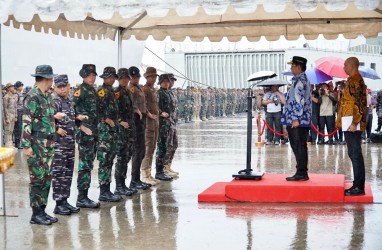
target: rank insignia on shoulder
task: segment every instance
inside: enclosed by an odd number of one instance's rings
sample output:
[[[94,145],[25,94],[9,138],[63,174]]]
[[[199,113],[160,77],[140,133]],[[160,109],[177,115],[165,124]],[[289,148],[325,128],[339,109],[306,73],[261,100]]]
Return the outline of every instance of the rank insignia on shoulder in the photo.
[[[115,98],[118,99],[119,99],[120,95],[120,92],[118,91],[119,92],[115,92]]]
[[[103,89],[102,89],[98,91],[98,95],[101,97],[104,97],[105,95],[105,93]]]
[[[133,88],[130,88],[130,91],[133,95],[135,92],[135,87],[131,87]]]
[[[72,94],[76,97],[79,97],[81,93],[81,91],[79,88],[77,91],[76,90],[74,94]]]

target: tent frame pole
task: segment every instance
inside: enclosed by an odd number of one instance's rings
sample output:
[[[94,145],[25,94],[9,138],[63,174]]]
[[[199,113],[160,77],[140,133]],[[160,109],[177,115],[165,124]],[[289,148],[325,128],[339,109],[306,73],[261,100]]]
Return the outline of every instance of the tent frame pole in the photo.
[[[0,201],[0,207],[1,213],[0,215],[5,216],[6,214],[5,192],[5,173],[1,174],[0,175],[0,181],[1,189],[0,196],[1,194]],[[3,146],[3,123],[2,121],[4,120],[3,113],[4,112],[0,112],[1,117],[0,121],[0,146]],[[2,29],[1,31],[2,26],[0,23],[0,55],[3,54],[1,52],[2,47],[1,44],[2,44],[1,35]],[[0,82],[2,82],[2,64],[1,59],[2,57],[0,56],[0,78]],[[3,98],[1,94],[0,101],[0,110],[2,111],[3,109]]]
[[[119,28],[118,31],[117,39],[118,53],[118,60],[117,64],[118,66],[117,70],[122,67],[122,33],[123,29],[121,28]]]

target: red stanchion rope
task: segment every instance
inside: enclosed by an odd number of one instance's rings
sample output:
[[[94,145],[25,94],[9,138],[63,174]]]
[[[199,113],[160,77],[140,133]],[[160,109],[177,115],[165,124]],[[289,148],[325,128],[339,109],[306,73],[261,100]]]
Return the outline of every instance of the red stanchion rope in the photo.
[[[263,119],[264,123],[265,126],[263,127],[265,128],[266,125],[268,129],[273,133],[279,136],[283,137],[289,134],[287,132],[283,134],[280,133],[276,131]]]
[[[329,137],[333,135],[339,130],[338,128],[334,129],[331,133],[327,134],[321,133],[313,123],[311,123],[312,128],[321,136],[327,136]]]
[[[264,132],[265,128],[265,126],[263,126],[261,130],[260,136],[262,136]],[[257,120],[257,123],[258,131],[260,126],[261,126],[259,120]]]
[[[265,119],[263,119],[264,125],[262,129],[262,131],[260,135],[262,135],[264,131],[265,127],[265,126],[273,133],[279,136],[285,136],[289,134],[287,132],[283,134],[280,133],[276,131],[267,123]],[[331,133],[327,134],[321,133],[316,126],[312,123],[311,124],[312,127],[320,136],[329,137],[333,135],[339,130],[338,128],[334,129]]]

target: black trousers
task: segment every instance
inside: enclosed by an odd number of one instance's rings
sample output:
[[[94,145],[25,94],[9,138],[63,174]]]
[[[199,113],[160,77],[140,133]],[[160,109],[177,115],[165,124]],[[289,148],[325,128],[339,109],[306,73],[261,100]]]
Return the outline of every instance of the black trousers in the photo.
[[[369,114],[368,112],[366,123],[366,138],[370,139],[372,127],[373,118],[373,114]]]
[[[131,169],[132,180],[136,181],[140,179],[140,169],[142,161],[145,155],[145,136],[146,118],[146,114],[142,114],[142,119],[140,119],[138,114],[134,113],[134,120],[136,132],[135,150],[134,151],[132,158],[132,171]]]
[[[365,167],[364,160],[362,152],[361,143],[361,138],[362,132],[360,131],[350,132],[346,131],[345,133],[344,131],[345,139],[348,149],[348,155],[350,158],[352,163],[354,176],[353,186],[355,187],[359,187],[360,189],[364,189],[365,181]]]
[[[310,128],[302,127],[295,128],[287,127],[287,130],[290,143],[292,149],[294,153],[296,159],[297,165],[296,164],[297,171],[296,173],[300,175],[305,175],[308,171],[308,166],[307,168],[308,162],[307,141],[309,133]]]
[[[330,134],[334,129],[334,117],[332,116],[320,116],[319,119],[319,131],[324,134],[325,134],[325,127],[326,125],[327,133],[328,134]],[[323,136],[319,136],[319,140],[322,141],[326,140],[325,139]],[[333,141],[333,135],[329,137],[329,141]]]
[[[316,142],[317,138],[317,134],[316,130],[313,129],[313,126],[310,130],[310,138],[311,142]],[[317,114],[312,114],[312,122],[316,128],[319,128],[319,115]]]
[[[270,127],[274,128],[275,131],[281,134],[282,132],[281,118],[282,112],[280,112],[282,111],[278,112],[270,113],[272,112],[267,112],[266,116],[266,120]],[[272,141],[279,142],[280,140],[280,136],[275,134],[269,130],[267,133],[266,138],[267,136],[267,141],[272,142]]]

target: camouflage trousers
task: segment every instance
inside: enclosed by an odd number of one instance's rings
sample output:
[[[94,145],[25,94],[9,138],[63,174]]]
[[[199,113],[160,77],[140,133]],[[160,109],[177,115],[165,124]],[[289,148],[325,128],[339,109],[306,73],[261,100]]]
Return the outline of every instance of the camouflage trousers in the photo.
[[[133,124],[129,129],[127,129],[121,126],[119,127],[119,131],[117,141],[117,160],[115,168],[115,179],[126,179],[127,170],[128,166],[128,163],[132,157],[134,150],[135,134],[135,130]]]
[[[81,131],[77,131],[76,138],[78,146],[79,157],[78,168],[78,172],[77,187],[79,191],[88,190],[90,186],[91,180],[91,172],[93,168],[93,164],[96,154],[96,145],[98,138],[94,135],[87,135]]]
[[[50,147],[46,147],[46,140],[34,140],[31,147],[33,151],[34,156],[27,159],[27,163],[29,171],[30,180],[29,189],[30,203],[31,207],[40,207],[47,204],[49,192],[51,184],[52,176],[51,167],[53,159],[54,153],[54,149],[53,142]]]
[[[159,128],[159,134],[157,143],[156,160],[156,173],[160,173],[163,172],[164,163],[168,145],[168,139],[170,134],[171,120],[167,118],[160,117]]]
[[[99,138],[97,150],[97,158],[99,162],[98,175],[99,185],[105,185],[111,183],[111,175],[113,163],[115,157],[117,152],[117,145],[118,125],[111,129],[105,122],[101,122],[98,127],[99,131]]]
[[[52,178],[53,198],[55,200],[61,200],[69,198],[72,181],[74,167],[75,147],[75,141],[73,135],[68,135],[64,137],[57,136],[55,143],[55,150],[53,162],[52,166],[53,180]]]
[[[177,131],[175,125],[171,125],[170,128],[169,135],[167,139],[167,148],[164,160],[164,165],[171,165],[173,159],[176,151],[178,147],[178,140]]]
[[[145,170],[149,169],[151,170],[152,161],[153,161],[154,152],[156,147],[156,143],[158,138],[159,121],[157,119],[153,120],[148,117],[146,119],[145,140],[145,155],[142,161],[141,168],[141,170]]]

